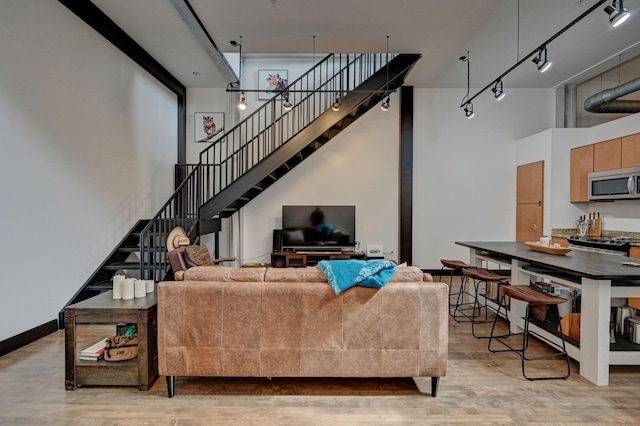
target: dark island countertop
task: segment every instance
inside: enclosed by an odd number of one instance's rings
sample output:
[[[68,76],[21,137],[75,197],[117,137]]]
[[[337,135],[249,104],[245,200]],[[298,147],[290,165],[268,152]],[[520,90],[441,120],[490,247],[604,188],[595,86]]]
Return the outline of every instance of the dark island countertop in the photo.
[[[533,251],[523,243],[515,242],[462,242],[456,241],[456,244],[481,251],[485,251],[489,254],[510,258],[530,263],[530,264],[578,277],[584,277],[597,280],[640,280],[640,267],[628,266],[620,263],[631,259],[625,257],[602,253],[575,250],[563,255],[557,255]],[[628,283],[635,285],[640,285],[640,283]]]

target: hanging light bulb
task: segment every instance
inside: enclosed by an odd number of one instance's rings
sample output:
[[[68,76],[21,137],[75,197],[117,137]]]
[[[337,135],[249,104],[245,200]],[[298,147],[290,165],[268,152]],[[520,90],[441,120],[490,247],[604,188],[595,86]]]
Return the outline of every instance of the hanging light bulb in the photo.
[[[473,108],[473,104],[470,102],[466,104],[464,108],[466,118],[469,119],[473,118],[475,114],[474,113]]]
[[[287,100],[284,104],[283,106],[286,112],[287,111],[291,111],[293,109],[293,105]]]
[[[332,107],[333,111],[339,111],[341,106],[340,99],[339,95],[337,93],[336,96],[334,103],[333,102]]]
[[[387,111],[389,110],[390,106],[390,97],[388,93],[383,97],[383,99],[381,105],[381,110],[386,112]]]
[[[609,16],[609,21],[613,27],[617,27],[623,23],[629,18],[630,14],[625,6],[624,8],[623,0],[619,0],[619,9],[616,5],[617,1],[613,0],[612,5],[606,6],[604,10]]]
[[[494,98],[498,101],[502,100],[505,96],[505,92],[503,90],[503,84],[501,80],[498,80],[495,84],[495,86],[491,89],[494,94]]]
[[[547,50],[546,46],[539,50],[538,55],[538,56],[532,59],[532,63],[533,61],[537,66],[538,71],[542,73],[546,72],[551,66],[552,62],[547,60]]]
[[[244,92],[241,92],[240,99],[239,97],[239,102],[237,105],[238,109],[243,110],[243,111],[246,110],[247,106],[246,96]]]

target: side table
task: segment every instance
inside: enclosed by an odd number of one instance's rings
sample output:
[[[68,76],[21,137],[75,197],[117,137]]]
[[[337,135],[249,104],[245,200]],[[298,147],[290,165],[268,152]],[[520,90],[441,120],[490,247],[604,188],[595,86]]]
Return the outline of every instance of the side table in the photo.
[[[156,335],[157,299],[156,293],[147,293],[146,297],[127,300],[114,300],[111,290],[96,296],[66,307],[64,313],[65,337],[65,389],[71,390],[84,385],[108,385],[137,386],[140,391],[147,391],[158,377],[158,361]],[[78,350],[76,342],[76,324],[114,324],[118,323],[136,323],[138,336],[138,357],[132,360],[115,362],[103,361],[86,361],[78,359]],[[113,335],[117,332],[114,326]]]

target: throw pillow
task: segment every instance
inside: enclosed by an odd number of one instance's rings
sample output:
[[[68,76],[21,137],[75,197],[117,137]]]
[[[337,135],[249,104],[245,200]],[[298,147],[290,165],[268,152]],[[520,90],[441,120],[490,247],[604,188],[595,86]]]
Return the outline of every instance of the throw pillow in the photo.
[[[185,259],[188,267],[201,266],[213,266],[214,264],[212,260],[209,252],[206,246],[187,246],[185,249]]]

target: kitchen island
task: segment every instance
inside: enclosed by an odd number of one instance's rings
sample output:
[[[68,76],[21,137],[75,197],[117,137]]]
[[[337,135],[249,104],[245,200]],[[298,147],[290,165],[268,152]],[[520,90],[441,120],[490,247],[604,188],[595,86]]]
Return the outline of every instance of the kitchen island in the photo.
[[[527,284],[532,280],[546,279],[557,284],[581,290],[581,336],[579,344],[568,344],[569,355],[580,363],[580,374],[596,385],[607,386],[609,382],[609,365],[640,365],[640,345],[634,345],[624,350],[612,350],[610,346],[610,330],[611,298],[640,297],[640,284],[631,281],[640,279],[640,268],[621,264],[629,258],[607,254],[574,250],[564,255],[557,255],[533,251],[525,243],[509,242],[455,242],[470,249],[469,265],[480,266],[483,260],[492,262],[508,267],[511,271],[510,284]],[[512,299],[509,312],[511,328],[515,331],[524,325],[525,304]],[[560,339],[557,335],[536,325],[531,325],[531,329],[558,343]]]

